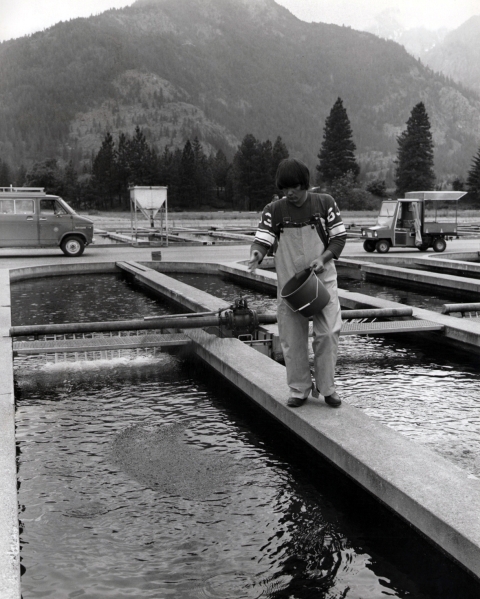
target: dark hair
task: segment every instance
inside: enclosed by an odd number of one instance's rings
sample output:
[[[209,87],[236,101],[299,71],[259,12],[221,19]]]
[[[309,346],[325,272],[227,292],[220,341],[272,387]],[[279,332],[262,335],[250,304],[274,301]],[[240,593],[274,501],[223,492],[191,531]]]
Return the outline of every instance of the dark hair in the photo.
[[[309,185],[310,175],[308,167],[302,162],[300,160],[287,158],[281,161],[277,169],[275,181],[276,187],[280,190],[290,187],[295,187],[300,184],[301,189],[308,189]]]

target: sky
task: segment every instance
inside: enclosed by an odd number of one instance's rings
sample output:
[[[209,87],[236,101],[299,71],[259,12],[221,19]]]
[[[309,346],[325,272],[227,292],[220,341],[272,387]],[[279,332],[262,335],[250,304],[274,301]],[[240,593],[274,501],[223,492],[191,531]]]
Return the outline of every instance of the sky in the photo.
[[[393,17],[407,28],[424,26],[429,29],[438,29],[443,27],[454,29],[474,15],[480,15],[480,0],[276,0],[301,20],[309,22],[322,22],[350,26],[355,29],[364,29],[375,24],[379,16]],[[49,27],[59,22],[78,17],[87,17],[98,14],[112,8],[121,8],[132,4],[134,0],[0,0],[0,41],[24,36]]]

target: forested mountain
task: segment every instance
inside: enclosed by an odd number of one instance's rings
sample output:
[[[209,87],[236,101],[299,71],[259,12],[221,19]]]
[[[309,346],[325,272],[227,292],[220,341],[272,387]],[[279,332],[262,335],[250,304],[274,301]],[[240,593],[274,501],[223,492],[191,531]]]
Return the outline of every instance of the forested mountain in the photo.
[[[465,175],[480,143],[480,97],[426,67],[397,44],[364,32],[334,25],[302,22],[272,0],[139,0],[130,7],[106,12],[97,16],[62,22],[40,33],[0,44],[0,158],[17,167],[50,157],[81,164],[98,151],[106,131],[130,134],[140,125],[147,139],[161,151],[165,146],[182,148],[186,140],[197,137],[207,151],[221,149],[230,159],[247,132],[263,140],[281,136],[291,155],[302,158],[314,169],[322,139],[325,120],[337,98],[341,98],[350,119],[358,159],[364,173],[382,177],[392,165],[397,149],[396,137],[402,132],[413,106],[423,100],[429,116],[433,133],[437,179]]]
[[[447,34],[443,40],[427,51],[425,51],[420,55],[423,62],[435,70],[442,73],[480,93],[480,15],[472,17],[458,28]]]

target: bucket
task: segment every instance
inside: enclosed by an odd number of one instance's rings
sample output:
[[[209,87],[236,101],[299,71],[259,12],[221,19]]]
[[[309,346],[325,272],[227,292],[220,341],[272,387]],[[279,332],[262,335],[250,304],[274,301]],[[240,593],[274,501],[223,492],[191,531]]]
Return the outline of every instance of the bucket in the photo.
[[[299,311],[304,317],[309,317],[322,311],[328,303],[330,299],[330,294],[313,270],[307,269],[294,275],[284,286],[281,292],[281,296],[293,311]]]

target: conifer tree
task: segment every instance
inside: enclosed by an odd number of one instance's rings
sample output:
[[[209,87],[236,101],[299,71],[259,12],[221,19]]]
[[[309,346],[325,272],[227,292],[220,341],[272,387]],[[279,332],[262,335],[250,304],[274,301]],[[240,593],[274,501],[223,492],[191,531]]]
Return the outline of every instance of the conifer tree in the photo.
[[[361,169],[355,160],[355,154],[356,146],[352,138],[352,131],[349,119],[341,98],[338,98],[325,122],[323,141],[318,155],[319,163],[316,168],[317,172],[317,183],[325,183],[327,185],[351,172],[355,180]]]
[[[399,135],[397,139],[398,144],[395,179],[397,195],[402,198],[407,191],[429,191],[434,189],[435,177],[433,168],[434,162],[433,142],[428,115],[423,102],[419,102],[412,110],[408,120],[406,130]]]
[[[105,136],[100,149],[93,160],[91,186],[95,196],[103,207],[113,207],[115,198],[119,190],[117,164],[117,154],[113,138],[108,131]]]
[[[71,159],[65,167],[63,175],[63,198],[70,204],[74,207],[77,207],[79,193],[79,189],[78,174]]]
[[[125,208],[129,206],[130,198],[128,190],[130,182],[130,171],[129,148],[129,139],[125,133],[121,132],[119,135],[116,153],[116,159],[117,177],[120,195]]]
[[[480,196],[480,147],[477,154],[474,158],[470,169],[468,173],[467,182],[467,186],[469,191],[474,193],[478,196]]]
[[[7,187],[13,183],[12,178],[12,172],[8,163],[0,159],[0,187]]]
[[[258,181],[260,196],[254,208],[259,209],[263,209],[264,205],[272,199],[275,189],[275,182],[274,184],[275,172],[273,166],[273,147],[271,142],[268,140],[259,145],[259,177]]]
[[[223,151],[220,148],[215,155],[210,155],[209,160],[215,186],[215,191],[217,203],[223,203],[226,199],[227,178],[231,166],[228,161]]]
[[[257,184],[259,176],[259,143],[253,134],[247,134],[243,139],[241,144],[234,158],[235,182],[235,198],[239,205],[240,209],[252,209],[258,192],[258,188]]]
[[[215,182],[211,168],[202,146],[197,137],[195,137],[192,147],[195,158],[195,179],[196,191],[195,198],[198,204],[205,205],[210,205],[214,197]]]
[[[226,187],[227,175],[230,165],[224,152],[220,148],[216,153],[214,157],[211,157],[211,166],[216,186],[221,189]]]
[[[285,144],[280,136],[278,136],[273,146],[272,169],[273,176],[274,178],[279,164],[283,159],[289,158],[289,153],[287,148]]]
[[[61,173],[56,159],[50,158],[39,162],[34,163],[27,173],[25,184],[26,186],[43,187],[47,193],[60,194],[62,193],[62,185],[63,185]]]
[[[137,124],[135,129],[135,133],[132,139],[127,143],[129,170],[129,182],[133,185],[155,185],[158,179],[158,159],[156,153],[148,144],[144,133]]]
[[[178,200],[180,205],[184,207],[194,207],[196,198],[195,165],[195,154],[190,140],[187,140],[184,147],[179,168],[179,177]]]

